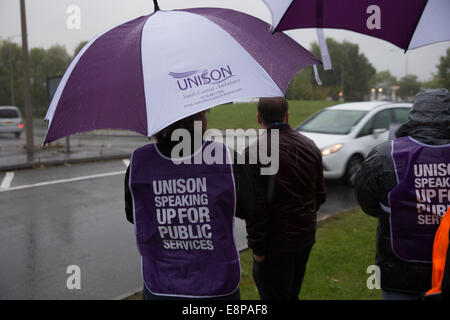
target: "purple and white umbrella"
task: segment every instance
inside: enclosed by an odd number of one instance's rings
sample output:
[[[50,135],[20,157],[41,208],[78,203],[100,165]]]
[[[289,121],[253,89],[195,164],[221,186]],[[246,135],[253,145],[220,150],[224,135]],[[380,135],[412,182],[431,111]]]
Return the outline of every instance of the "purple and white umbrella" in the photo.
[[[317,0],[263,0],[269,8],[272,14],[272,24],[275,31],[282,31],[300,28],[334,28],[350,30],[388,41],[405,50],[413,49],[434,43],[450,40],[450,0]]]
[[[272,24],[274,31],[283,31],[301,28],[318,28],[318,35],[323,63],[326,70],[331,67],[322,28],[332,28],[349,30],[385,40],[405,50],[414,49],[434,43],[450,40],[450,0],[320,0],[263,0],[269,8],[272,14]]]
[[[170,11],[157,11],[150,15],[141,17],[118,26],[109,31],[94,38],[76,56],[62,78],[45,118],[50,122],[44,144],[75,133],[101,129],[119,129],[135,131],[144,135],[151,136],[167,126],[183,118],[214,106],[245,98],[284,96],[291,79],[301,68],[321,62],[309,52],[282,32],[273,35],[268,24],[254,17],[233,10],[216,8],[195,8]]]

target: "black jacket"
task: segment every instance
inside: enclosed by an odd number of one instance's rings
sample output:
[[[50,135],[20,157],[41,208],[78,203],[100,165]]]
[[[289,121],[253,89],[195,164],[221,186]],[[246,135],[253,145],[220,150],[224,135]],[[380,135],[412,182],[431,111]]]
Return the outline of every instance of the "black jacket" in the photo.
[[[313,141],[302,135],[293,129],[287,123],[272,127],[279,130],[279,150],[273,150],[279,153],[279,169],[275,175],[261,175],[260,169],[264,166],[260,162],[250,167],[256,183],[257,188],[257,215],[261,216],[258,227],[253,227],[251,223],[247,223],[247,231],[249,235],[248,244],[255,254],[270,256],[282,255],[297,252],[315,242],[316,222],[316,212],[326,199],[326,192],[323,175],[323,170],[321,153]],[[251,147],[245,150],[248,158]],[[269,138],[267,150],[270,150],[271,143]],[[253,235],[256,230],[258,236]]]
[[[392,149],[392,142],[388,141],[374,148],[363,163],[360,170],[355,177],[355,190],[358,201],[365,213],[378,218],[378,226],[376,238],[376,263],[381,269],[381,286],[383,290],[410,293],[422,293],[431,288],[431,264],[406,262],[398,258],[392,250],[391,244],[389,214],[382,210],[380,203],[388,207],[388,194],[396,187],[397,182],[393,160],[391,155]],[[431,90],[418,94],[414,105],[410,112],[408,121],[397,130],[396,137],[410,136],[417,140],[430,145],[441,145],[450,143],[450,98],[447,91]]]

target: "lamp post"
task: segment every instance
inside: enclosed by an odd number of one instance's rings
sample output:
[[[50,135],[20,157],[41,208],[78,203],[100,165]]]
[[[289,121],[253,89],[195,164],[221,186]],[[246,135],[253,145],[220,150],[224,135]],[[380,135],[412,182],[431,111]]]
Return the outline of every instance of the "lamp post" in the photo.
[[[34,142],[33,123],[32,110],[30,89],[29,68],[28,50],[27,31],[26,19],[25,4],[25,0],[20,0],[21,22],[22,46],[23,65],[24,87],[24,107],[26,123],[26,142],[27,158],[29,162],[33,161],[34,157]]]

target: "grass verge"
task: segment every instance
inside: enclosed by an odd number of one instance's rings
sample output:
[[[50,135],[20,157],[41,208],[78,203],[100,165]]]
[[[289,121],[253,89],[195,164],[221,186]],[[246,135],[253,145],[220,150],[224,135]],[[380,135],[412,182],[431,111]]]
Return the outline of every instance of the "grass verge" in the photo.
[[[212,108],[208,114],[208,128],[224,129],[231,128],[240,128],[244,129],[253,128],[260,128],[256,118],[257,110],[257,103],[244,103],[242,104],[228,104]],[[289,102],[289,108],[290,116],[289,121],[292,127],[295,127],[302,122],[308,117],[314,113],[326,107],[340,103],[335,101],[315,101],[293,100]]]
[[[306,300],[381,300],[381,290],[369,290],[366,285],[369,274],[366,273],[367,267],[374,264],[375,250],[375,239],[377,220],[368,216],[362,212],[360,208],[335,215],[324,221],[319,223],[316,237],[317,241],[312,250],[308,264],[299,299]],[[242,300],[258,300],[259,296],[252,277],[252,258],[250,249],[240,253],[242,274],[240,287]],[[140,299],[143,294],[139,293],[129,299]]]
[[[316,235],[316,243],[312,249],[300,295],[300,299],[305,300],[366,300],[381,299],[381,290],[368,290],[366,283],[369,276],[366,272],[368,266],[374,264],[375,254],[375,241],[377,220],[368,216],[362,212],[360,208],[335,215],[320,223]],[[241,253],[242,274],[241,287],[241,296],[243,300],[249,300],[259,299],[251,274],[252,260],[250,249]]]

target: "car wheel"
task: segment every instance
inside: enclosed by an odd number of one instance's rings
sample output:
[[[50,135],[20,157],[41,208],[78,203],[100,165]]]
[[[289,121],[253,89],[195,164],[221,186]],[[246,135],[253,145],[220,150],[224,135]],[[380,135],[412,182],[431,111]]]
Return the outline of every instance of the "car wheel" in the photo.
[[[353,181],[356,174],[362,165],[363,159],[360,155],[353,155],[349,160],[347,164],[346,171],[344,178],[347,185],[352,186],[354,185],[354,181]]]
[[[20,138],[21,132],[16,132],[15,135],[16,138]]]

